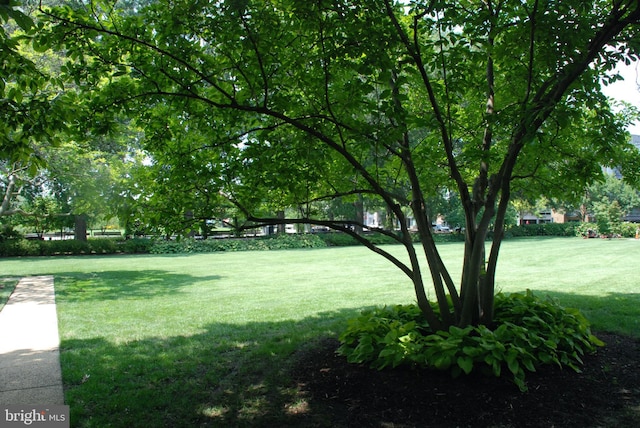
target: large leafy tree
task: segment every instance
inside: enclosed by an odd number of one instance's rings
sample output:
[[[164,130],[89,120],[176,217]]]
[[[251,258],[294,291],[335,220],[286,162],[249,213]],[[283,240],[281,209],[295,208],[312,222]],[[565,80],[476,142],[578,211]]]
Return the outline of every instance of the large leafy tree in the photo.
[[[62,58],[50,49],[47,39],[36,37],[43,25],[32,17],[36,5],[32,2],[8,0],[0,3],[0,190],[3,194],[0,209],[0,217],[17,214],[26,215],[34,214],[26,211],[18,203],[23,190],[33,186],[43,178],[38,174],[46,163],[44,156],[46,149],[59,144],[65,132],[74,125],[77,111],[73,92],[65,91],[65,83],[59,72]]]
[[[205,185],[231,201],[244,215],[245,226],[291,222],[315,223],[350,233],[371,249],[387,258],[411,279],[422,311],[433,328],[492,322],[495,273],[510,198],[514,192],[545,192],[544,182],[562,183],[561,192],[576,193],[601,172],[600,164],[620,165],[633,154],[626,140],[624,118],[614,115],[600,88],[600,81],[621,59],[636,60],[640,4],[636,1],[611,0],[433,1],[352,0],[204,1],[179,0],[136,3],[120,10],[117,2],[89,1],[83,7],[45,11],[58,28],[52,37],[75,61],[65,68],[97,103],[132,115],[146,132],[146,148],[165,170],[166,188],[187,180]],[[429,200],[442,187],[455,190],[464,209],[465,246],[462,276],[457,285],[442,261],[432,235]],[[377,201],[400,228],[399,232],[380,230],[405,246],[407,258],[399,258],[372,244],[354,228],[354,221],[335,220],[312,208],[335,198]],[[282,219],[263,210],[267,201],[272,208],[300,207],[298,219]],[[441,310],[438,316],[428,302],[427,283],[431,282]],[[421,245],[413,246],[408,218],[413,217]],[[485,245],[490,229],[494,231],[488,253]],[[419,260],[427,259],[429,272],[424,274]]]

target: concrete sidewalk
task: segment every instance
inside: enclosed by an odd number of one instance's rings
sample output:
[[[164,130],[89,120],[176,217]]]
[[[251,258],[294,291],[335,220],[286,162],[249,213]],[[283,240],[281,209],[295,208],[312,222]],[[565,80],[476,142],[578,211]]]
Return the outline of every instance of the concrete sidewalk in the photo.
[[[59,340],[53,276],[48,276],[26,277],[20,281],[4,307],[0,312],[0,405],[63,405],[64,401],[59,354]]]

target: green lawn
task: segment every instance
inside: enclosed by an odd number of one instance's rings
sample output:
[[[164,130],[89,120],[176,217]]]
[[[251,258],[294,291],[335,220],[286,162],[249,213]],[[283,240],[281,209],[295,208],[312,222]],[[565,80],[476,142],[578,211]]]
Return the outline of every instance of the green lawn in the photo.
[[[19,278],[13,277],[15,278],[9,277],[2,277],[0,280],[0,312],[13,291],[19,280]]]
[[[348,318],[367,306],[413,302],[411,283],[392,264],[362,248],[334,248],[330,249],[167,256],[128,256],[1,259],[0,270],[5,276],[55,274],[66,402],[71,405],[73,426],[289,426],[310,424],[303,410],[310,406],[286,377],[291,355],[297,350],[312,345],[318,338],[338,335]],[[498,270],[498,286],[507,292],[531,289],[540,295],[550,295],[566,305],[581,308],[597,330],[607,330],[639,337],[640,293],[637,259],[640,254],[640,240],[586,240],[575,238],[515,239],[504,243]],[[443,258],[456,264],[454,278],[459,277],[462,243],[441,244]],[[401,255],[401,247],[386,248]]]

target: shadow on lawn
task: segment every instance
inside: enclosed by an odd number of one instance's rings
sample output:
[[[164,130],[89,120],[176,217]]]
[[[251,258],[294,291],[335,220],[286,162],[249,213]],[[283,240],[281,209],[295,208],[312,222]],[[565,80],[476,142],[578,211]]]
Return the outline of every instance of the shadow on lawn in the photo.
[[[348,425],[339,416],[345,414],[344,409],[328,408],[322,397],[314,399],[312,391],[304,391],[304,385],[295,385],[292,369],[301,370],[298,351],[314,351],[326,337],[335,337],[346,324],[346,320],[356,315],[361,309],[344,309],[295,321],[259,322],[236,325],[216,323],[203,326],[203,333],[190,336],[145,339],[118,344],[100,338],[84,340],[64,340],[61,345],[61,356],[66,403],[71,406],[72,426],[98,426],[137,427],[156,426],[189,427],[196,426],[233,427],[331,427]],[[566,306],[585,308],[616,308],[622,300],[629,301],[630,307],[640,308],[640,296],[633,294],[614,294],[602,297],[540,292],[541,297],[548,293]],[[347,408],[349,404],[333,400],[333,405]],[[336,384],[336,397],[342,385]],[[634,316],[638,318],[640,309],[635,309]]]
[[[182,288],[192,285],[196,282],[217,280],[223,277],[216,275],[200,277],[184,274],[176,274],[161,270],[137,270],[131,271],[119,270],[117,271],[106,271],[95,273],[84,273],[72,272],[56,274],[56,294],[62,296],[65,301],[72,302],[92,300],[116,300],[132,298],[149,298],[179,292]]]
[[[583,295],[558,291],[538,290],[533,289],[533,293],[540,298],[550,297],[566,307],[578,308],[591,323],[593,330],[612,332],[640,338],[640,289],[638,293],[608,293],[604,296]]]
[[[66,403],[70,405],[72,426],[114,426],[123,427],[264,426],[332,426],[326,412],[314,410],[314,405],[291,380],[290,371],[296,359],[296,351],[311,349],[324,337],[335,337],[336,331],[342,328],[346,319],[356,315],[359,311],[349,309],[310,317],[297,321],[250,323],[243,325],[211,324],[204,327],[205,333],[189,336],[144,339],[117,345],[101,338],[82,340],[64,340],[61,344],[61,360]]]

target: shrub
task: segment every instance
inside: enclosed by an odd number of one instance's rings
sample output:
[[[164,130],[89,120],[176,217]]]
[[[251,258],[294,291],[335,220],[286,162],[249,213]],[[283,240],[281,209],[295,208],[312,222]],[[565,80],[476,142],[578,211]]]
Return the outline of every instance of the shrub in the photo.
[[[72,240],[62,240],[40,241],[40,255],[46,256],[63,254],[66,255],[91,254],[91,250],[88,241]]]
[[[590,231],[596,235],[599,233],[598,227],[596,223],[583,222],[578,225],[575,230],[575,236],[580,236],[584,237],[588,236],[589,231]]]
[[[545,223],[515,226],[509,228],[507,232],[507,237],[518,237],[541,236],[576,236],[576,229],[585,223],[568,222],[570,223]]]
[[[327,246],[349,246],[360,245],[360,243],[354,238],[346,233],[334,232],[319,234],[318,236],[326,242]],[[377,232],[371,232],[369,233],[365,233],[365,237],[375,245],[383,245],[398,244],[398,242],[393,238]],[[465,237],[463,233],[434,233],[433,237],[436,242],[455,242],[464,241]],[[418,243],[419,241],[419,237],[417,233],[412,233],[412,241]]]
[[[616,225],[613,232],[623,237],[635,237],[636,231],[640,225],[636,223],[624,222]]]
[[[0,241],[0,256],[4,257],[19,256],[36,256],[40,255],[40,243],[45,241],[43,241],[20,239],[14,240]]]
[[[594,351],[596,346],[604,344],[591,334],[588,321],[577,310],[562,307],[552,300],[539,300],[531,292],[524,294],[496,295],[496,328],[492,329],[486,326],[460,328],[453,326],[446,331],[432,331],[416,305],[401,305],[370,310],[349,321],[347,329],[340,336],[341,345],[338,351],[352,363],[366,363],[377,369],[402,365],[449,371],[455,377],[470,373],[475,369],[483,373],[500,376],[506,368],[521,391],[526,391],[525,373],[545,364],[555,364],[579,370],[584,353]]]
[[[333,232],[323,233],[318,235],[325,242],[327,246],[336,247],[358,245],[358,242],[351,236],[345,233]]]
[[[119,252],[118,241],[114,239],[104,238],[94,238],[88,240],[89,252],[97,254],[113,254]]]
[[[155,241],[150,250],[151,253],[156,254],[197,253],[224,251],[276,250],[281,249],[314,248],[326,247],[326,243],[317,235],[293,235],[282,234],[273,236],[256,238],[239,238],[203,240],[185,239],[174,241]]]
[[[0,225],[0,242],[2,241],[22,238],[22,234],[14,229],[13,228],[12,226],[7,224],[2,224],[4,225]]]
[[[135,238],[122,241],[118,241],[118,249],[123,252],[129,254],[146,253],[150,252],[155,243],[153,240],[145,238]]]
[[[578,226],[575,231],[575,236],[585,236],[589,230],[593,231],[597,235],[610,236],[609,233],[615,236],[631,238],[631,237],[635,237],[636,231],[640,225],[636,223],[626,222],[621,222],[614,225],[608,230],[607,234],[600,228],[598,224],[594,223],[583,223]]]

